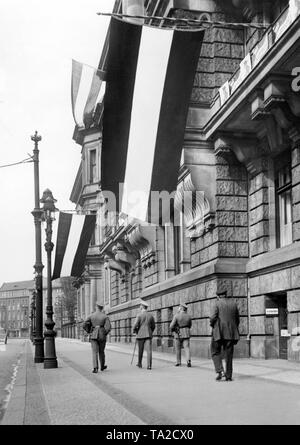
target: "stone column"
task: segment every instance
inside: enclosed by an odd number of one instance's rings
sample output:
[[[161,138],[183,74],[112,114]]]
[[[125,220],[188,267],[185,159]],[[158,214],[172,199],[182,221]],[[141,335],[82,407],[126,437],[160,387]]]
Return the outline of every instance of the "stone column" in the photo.
[[[86,317],[90,315],[90,281],[89,277],[88,279],[86,278],[84,285],[84,290],[85,308],[85,315]]]
[[[99,296],[97,296],[97,282],[95,277],[91,277],[90,282],[90,313],[94,312],[95,310],[95,304]]]
[[[175,274],[174,250],[174,230],[173,226],[170,226],[166,225],[165,228],[165,247],[164,245],[165,251],[165,278],[167,279],[173,277]]]
[[[82,319],[82,304],[81,300],[80,289],[77,289],[77,303],[78,301],[77,308],[77,319],[78,321]]]
[[[191,245],[190,240],[185,234],[185,228],[184,217],[182,213],[180,215],[181,226],[180,224],[180,237],[181,241],[180,256],[180,272],[182,273],[190,269],[191,263]]]
[[[292,202],[293,206],[292,209],[293,213],[292,217],[293,223],[293,242],[300,241],[300,133],[296,131],[291,131],[290,135],[292,139],[292,185]]]
[[[84,319],[86,315],[86,311],[85,298],[85,289],[83,285],[80,288],[81,308],[82,306],[82,318]]]
[[[256,163],[256,167],[250,179],[249,202],[250,228],[250,241],[251,255],[252,257],[266,252],[269,250],[270,236],[269,225],[270,209],[269,210],[270,203],[268,177],[269,161],[267,158],[261,157]],[[275,238],[273,234],[272,239]]]

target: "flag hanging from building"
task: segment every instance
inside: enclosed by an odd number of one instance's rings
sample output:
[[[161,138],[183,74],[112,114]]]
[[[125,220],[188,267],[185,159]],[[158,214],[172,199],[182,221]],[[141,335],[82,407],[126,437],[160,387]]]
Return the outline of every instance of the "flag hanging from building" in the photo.
[[[105,72],[72,59],[72,72],[71,91],[72,111],[75,122],[79,127],[89,127],[92,122],[92,116],[95,106],[101,99],[104,94],[104,87],[103,82],[105,79]]]
[[[106,90],[104,100],[102,155],[101,166],[101,182],[103,191],[113,192],[119,204],[117,210],[131,216],[146,221],[151,191],[159,192],[166,191],[171,193],[176,191],[181,154],[188,110],[196,69],[200,54],[204,31],[192,32],[141,26],[112,18],[110,28],[106,78]],[[124,191],[122,201],[119,195],[119,184],[124,184]],[[128,199],[124,199],[125,194]]]
[[[70,276],[79,277],[83,271],[87,253],[92,236],[95,230],[96,220],[96,215],[79,215],[60,212],[57,231],[57,236],[55,248],[55,258],[52,276],[52,280],[62,277]]]

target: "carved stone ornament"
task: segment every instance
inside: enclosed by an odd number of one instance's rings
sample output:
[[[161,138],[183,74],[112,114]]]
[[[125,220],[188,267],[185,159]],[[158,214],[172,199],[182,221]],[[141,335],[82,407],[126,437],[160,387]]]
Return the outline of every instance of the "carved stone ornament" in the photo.
[[[251,116],[252,120],[259,120],[263,119],[263,124],[267,129],[267,135],[271,153],[276,153],[286,148],[289,143],[287,136],[291,129],[295,127],[299,129],[299,117],[300,111],[299,98],[296,98],[294,93],[290,93],[290,76],[277,75],[269,78],[265,83],[263,89],[258,90],[252,100],[251,108],[252,112]]]
[[[138,251],[140,256],[142,265],[144,269],[151,267],[156,261],[156,227],[144,225],[137,224],[127,233],[126,238],[132,247],[137,251]]]
[[[120,262],[124,264],[127,271],[132,272],[134,271],[136,264],[137,256],[133,250],[129,248],[127,244],[123,241],[118,241],[114,247],[113,245],[112,251],[114,254],[116,262]]]
[[[186,230],[186,236],[190,238],[195,238],[210,230],[214,227],[214,212],[210,212],[210,204],[203,191],[196,190],[192,180],[191,172],[187,168],[187,173],[183,179],[179,184],[176,191],[174,204],[175,208],[178,212],[182,212],[185,220]]]

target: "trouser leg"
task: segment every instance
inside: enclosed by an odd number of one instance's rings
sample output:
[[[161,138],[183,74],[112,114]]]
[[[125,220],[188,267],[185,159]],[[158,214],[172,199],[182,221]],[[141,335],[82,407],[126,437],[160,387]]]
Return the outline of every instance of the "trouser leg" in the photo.
[[[142,365],[142,363],[143,353],[145,340],[143,339],[138,339],[138,364],[141,365]]]
[[[100,341],[99,342],[99,351],[100,365],[102,369],[105,365],[105,350],[106,340],[102,340]]]
[[[92,354],[93,368],[97,368],[98,370],[98,358],[99,348],[98,341],[96,340],[91,340]]]
[[[234,345],[233,341],[228,340],[224,345],[225,358],[226,364],[226,377],[231,378],[232,378],[233,364],[232,365],[233,359]]]
[[[185,352],[186,363],[187,361],[188,363],[191,359],[190,350],[190,339],[184,339],[183,341],[183,345]]]
[[[175,338],[175,345],[176,355],[176,359],[178,364],[181,364],[181,342],[179,338]]]
[[[222,345],[221,341],[216,341],[212,340],[211,345],[211,354],[212,358],[215,368],[216,373],[220,373],[220,372],[224,371],[222,361],[221,351],[222,349]]]
[[[145,340],[145,346],[147,354],[147,367],[152,367],[152,339],[150,338],[146,339]]]

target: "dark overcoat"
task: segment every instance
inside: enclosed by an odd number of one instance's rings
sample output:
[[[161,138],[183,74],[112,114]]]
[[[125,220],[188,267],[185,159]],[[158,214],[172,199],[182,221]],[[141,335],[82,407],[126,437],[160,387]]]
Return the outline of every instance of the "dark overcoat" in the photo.
[[[146,311],[142,311],[137,317],[133,328],[133,332],[137,334],[137,339],[141,339],[152,338],[153,336],[153,332],[155,329],[155,321],[153,315],[149,313]]]
[[[239,311],[237,305],[233,299],[227,298],[222,298],[218,301],[217,301],[213,309],[212,314],[210,318],[210,324],[212,327],[212,337],[214,341],[225,340],[234,340],[236,343],[239,339],[239,331],[238,329],[240,320],[239,317]]]

